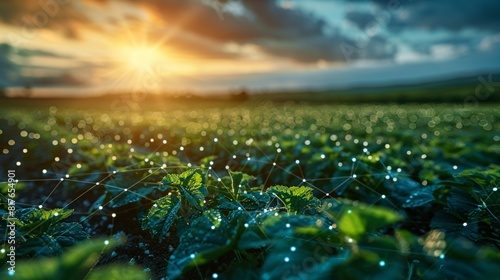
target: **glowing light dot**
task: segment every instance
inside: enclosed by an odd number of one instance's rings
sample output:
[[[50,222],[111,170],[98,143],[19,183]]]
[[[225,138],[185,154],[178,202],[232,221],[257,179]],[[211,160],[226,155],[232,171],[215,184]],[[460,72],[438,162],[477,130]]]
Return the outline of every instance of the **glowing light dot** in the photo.
[[[116,213],[112,213],[111,217],[112,216],[114,219],[116,217]]]
[[[384,267],[386,264],[384,260],[382,260],[379,262],[379,266]]]
[[[56,212],[55,211],[54,216],[59,216],[58,212]]]
[[[397,182],[397,178],[393,178],[392,180],[393,182]]]
[[[179,149],[182,151],[184,151],[184,147],[182,145]]]
[[[104,208],[101,206],[99,206],[98,209],[101,210]]]
[[[496,187],[494,187],[493,190],[495,192],[499,189]]]
[[[64,178],[60,178],[60,181],[64,181]]]
[[[41,205],[39,205],[38,208],[42,209],[44,207]]]
[[[348,240],[349,243],[352,243],[353,241],[352,237],[351,239],[350,237]]]
[[[276,166],[276,162],[273,162],[273,166]]]
[[[105,245],[108,245],[109,243],[108,239],[107,241],[106,239],[104,242]]]
[[[0,251],[1,253],[5,253],[5,249],[1,249]]]
[[[386,175],[385,177],[388,181],[390,179],[390,175]]]
[[[214,138],[214,142],[218,142],[218,138]]]
[[[68,173],[67,175],[66,173],[65,178],[69,178],[70,177]]]
[[[289,262],[289,258],[287,257],[285,257],[284,260],[285,262]]]
[[[21,166],[21,162],[19,161],[17,161],[16,164],[17,166]]]
[[[354,174],[353,173],[352,178],[357,178],[357,176],[358,175]]]
[[[129,190],[125,188],[124,191],[125,192],[127,192]]]
[[[287,228],[290,228],[291,225],[288,223],[286,225]]]
[[[10,271],[8,272],[9,276],[13,276],[15,273],[16,272],[12,270],[8,270]]]
[[[352,162],[356,162],[356,158],[352,158]]]
[[[296,251],[296,247],[294,246],[293,246],[289,249],[293,252]]]
[[[325,159],[326,156],[323,154],[322,153],[320,157],[323,159]]]
[[[193,259],[195,258],[195,254],[190,254],[190,258]]]
[[[304,182],[306,182],[306,179],[301,180]]]
[[[244,226],[246,228],[248,228],[249,224],[248,226],[248,223],[245,223]]]
[[[217,273],[213,273],[212,276],[213,279],[217,279],[218,278],[218,274]]]
[[[465,227],[468,225],[465,221],[463,224],[464,228]]]
[[[211,227],[212,230],[215,230],[216,227],[213,225]]]
[[[386,195],[382,195],[381,198],[384,199],[386,198]]]
[[[352,210],[349,210],[347,211],[349,215],[350,214],[352,213]]]
[[[459,169],[458,168],[458,166],[454,165],[453,168],[455,170]]]
[[[445,257],[445,255],[444,254],[440,254],[439,258],[442,259],[446,258]]]
[[[295,163],[298,164],[300,163],[300,160],[296,160]]]

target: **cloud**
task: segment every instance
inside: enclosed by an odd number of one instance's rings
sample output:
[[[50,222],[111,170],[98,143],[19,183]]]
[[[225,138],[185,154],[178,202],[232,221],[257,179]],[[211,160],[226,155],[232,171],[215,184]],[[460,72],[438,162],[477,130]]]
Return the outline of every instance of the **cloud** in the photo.
[[[198,0],[168,1],[153,0],[138,3],[165,24],[178,24],[183,31],[220,45],[228,43],[243,45],[249,44],[258,46],[259,50],[264,53],[276,57],[288,58],[301,63],[315,63],[319,61],[338,62],[345,62],[346,58],[340,47],[341,43],[354,44],[353,39],[330,26],[328,22],[312,13],[298,8],[292,8],[281,5],[279,0],[242,0],[236,3],[245,13],[234,13],[220,5],[204,5]],[[388,48],[381,48],[379,44],[386,40],[379,38],[379,40],[365,46],[363,57],[368,59],[385,58],[391,57],[394,51],[383,52]],[[226,52],[218,52],[221,56],[234,55]],[[175,38],[171,42],[175,45]],[[333,32],[327,32],[333,28]],[[371,49],[374,45],[377,49]],[[217,51],[212,53],[217,55]]]
[[[79,86],[86,85],[85,81],[76,77],[72,70],[75,69],[56,69],[49,67],[34,67],[30,65],[13,62],[15,61],[29,59],[33,57],[41,57],[66,58],[55,53],[39,50],[18,49],[15,51],[13,47],[3,42],[0,46],[0,88],[5,87],[23,87],[28,86],[32,87],[59,86]]]
[[[81,37],[80,31],[84,28],[90,28],[99,29],[82,11],[82,7],[87,3],[101,3],[105,0],[86,0],[82,2],[67,0],[42,0],[38,1],[32,0],[27,1],[9,0],[2,0],[0,3],[0,23],[25,28],[29,30],[38,29],[48,29],[59,32],[67,38],[78,39]]]
[[[389,23],[388,27],[394,31],[401,31],[411,29],[436,30],[441,29],[452,31],[459,31],[469,29],[473,29],[487,31],[498,31],[500,28],[500,6],[497,0],[479,0],[475,1],[465,0],[444,0],[436,1],[424,0],[414,1],[392,0],[346,0],[346,2],[354,3],[357,2],[373,3],[379,8],[378,12],[370,12],[354,10],[346,14],[346,19],[350,21],[359,27],[364,28],[368,22],[375,19],[375,15],[383,11],[387,11],[389,5],[399,3],[398,8],[392,11],[394,15]]]

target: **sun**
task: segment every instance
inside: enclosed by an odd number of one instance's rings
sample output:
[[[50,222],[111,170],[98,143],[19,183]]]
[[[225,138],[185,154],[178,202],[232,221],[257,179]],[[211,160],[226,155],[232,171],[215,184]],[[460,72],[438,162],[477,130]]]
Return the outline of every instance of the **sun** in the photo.
[[[126,67],[131,70],[141,72],[151,71],[155,66],[160,61],[164,59],[164,55],[154,48],[142,47],[138,47],[134,48],[128,48],[124,49],[122,54],[123,56],[123,61]]]

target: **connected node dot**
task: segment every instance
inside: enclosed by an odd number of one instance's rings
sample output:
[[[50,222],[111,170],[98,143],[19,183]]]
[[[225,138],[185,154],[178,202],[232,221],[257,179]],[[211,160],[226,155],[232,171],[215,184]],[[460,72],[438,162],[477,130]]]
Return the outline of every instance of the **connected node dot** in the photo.
[[[114,219],[116,217],[116,213],[112,213],[111,217],[112,216]]]
[[[285,257],[284,260],[285,262],[289,262],[289,257]]]
[[[104,242],[105,245],[108,245],[109,243],[108,239],[107,241],[106,239]]]
[[[293,246],[289,249],[293,252],[296,251],[296,247],[294,246]]]
[[[384,267],[386,264],[384,260],[382,260],[379,262],[379,266]]]
[[[465,227],[468,225],[465,221],[463,224],[464,228]]]
[[[212,276],[213,279],[217,279],[218,278],[218,274],[217,273],[213,273]]]

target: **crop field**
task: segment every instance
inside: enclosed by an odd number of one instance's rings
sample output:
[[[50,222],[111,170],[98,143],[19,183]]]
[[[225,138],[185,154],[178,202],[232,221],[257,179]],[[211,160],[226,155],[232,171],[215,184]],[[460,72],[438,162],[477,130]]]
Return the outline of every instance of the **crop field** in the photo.
[[[346,105],[291,103],[244,103],[197,104],[114,112],[105,106],[84,109],[62,104],[22,106],[18,104],[0,105],[0,192],[2,279],[398,279],[497,279],[500,269],[500,113],[496,104],[475,106],[426,104],[420,105]],[[9,276],[7,268],[14,254],[16,273]]]

